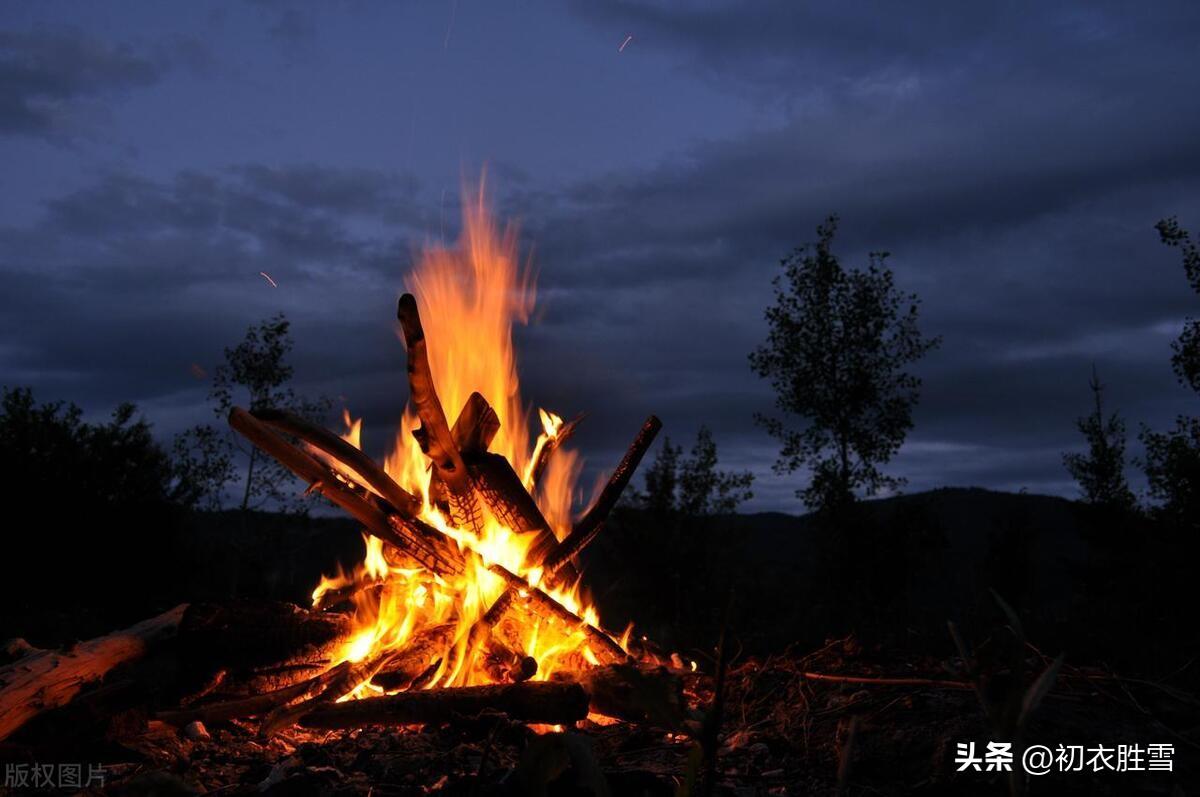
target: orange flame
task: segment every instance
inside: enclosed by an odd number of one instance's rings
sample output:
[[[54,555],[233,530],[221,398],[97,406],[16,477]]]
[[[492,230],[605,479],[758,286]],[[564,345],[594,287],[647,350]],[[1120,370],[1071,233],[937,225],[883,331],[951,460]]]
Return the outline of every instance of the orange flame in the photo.
[[[482,187],[463,211],[463,232],[455,247],[427,246],[404,284],[416,297],[426,335],[430,364],[439,397],[449,419],[455,418],[473,391],[480,392],[497,414],[501,425],[489,449],[504,456],[530,486],[534,456],[562,430],[561,417],[539,409],[543,429],[531,453],[528,426],[530,411],[521,402],[512,333],[513,323],[527,323],[534,305],[535,285],[530,268],[519,265],[516,227],[499,230],[489,214]],[[578,585],[555,590],[540,584],[542,569],[526,558],[533,534],[518,534],[489,516],[481,535],[453,527],[430,502],[428,461],[409,432],[420,424],[412,408],[407,408],[384,468],[400,485],[424,498],[423,520],[454,539],[469,553],[464,574],[443,578],[423,569],[401,568],[389,560],[380,540],[365,534],[366,558],[352,573],[323,578],[313,594],[314,603],[331,590],[353,590],[355,632],[334,659],[359,661],[407,646],[416,636],[452,625],[456,648],[447,656],[443,645],[431,655],[442,660],[425,686],[488,683],[496,679],[483,651],[467,649],[468,630],[504,590],[504,582],[486,568],[496,562],[541,588],[591,625],[599,627],[597,611],[582,597]],[[512,652],[538,660],[537,679],[547,679],[555,670],[598,663],[583,628],[569,628],[524,614],[512,621],[511,614],[494,633]],[[583,463],[574,451],[557,449],[544,473],[535,497],[550,526],[560,538],[570,531],[572,496]],[[359,447],[362,424],[345,411],[346,441]]]

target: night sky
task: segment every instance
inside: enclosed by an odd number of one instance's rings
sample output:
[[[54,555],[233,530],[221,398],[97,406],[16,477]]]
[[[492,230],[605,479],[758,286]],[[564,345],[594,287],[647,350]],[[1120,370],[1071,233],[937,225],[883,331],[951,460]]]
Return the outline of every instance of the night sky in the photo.
[[[393,311],[413,254],[425,241],[453,240],[458,230],[460,185],[483,170],[500,216],[520,223],[524,250],[538,271],[539,317],[517,335],[525,398],[567,416],[590,413],[577,438],[591,472],[611,468],[647,413],[658,413],[673,439],[687,443],[702,422],[712,426],[724,464],[759,473],[752,509],[801,510],[793,492],[802,479],[771,474],[776,444],[753,424],[752,412],[771,408],[769,385],[751,375],[746,355],[761,341],[777,263],[831,212],[842,216],[838,250],[855,266],[872,250],[889,249],[899,285],[922,296],[922,330],[945,340],[916,370],[925,382],[914,431],[889,472],[909,478],[908,492],[949,484],[1074,495],[1060,455],[1081,443],[1073,420],[1090,409],[1087,381],[1094,362],[1134,440],[1141,423],[1161,430],[1196,403],[1169,371],[1170,343],[1196,305],[1175,252],[1159,244],[1152,224],[1168,214],[1200,232],[1200,5],[1193,3],[825,3],[459,2],[393,3],[58,3],[0,2],[0,384],[33,386],[37,398],[74,400],[99,420],[123,399],[137,402],[164,440],[192,423],[213,420],[194,363],[209,371],[250,324],[281,310],[293,321],[298,389],[343,400],[365,419],[365,446],[378,454],[392,434],[407,393]]]

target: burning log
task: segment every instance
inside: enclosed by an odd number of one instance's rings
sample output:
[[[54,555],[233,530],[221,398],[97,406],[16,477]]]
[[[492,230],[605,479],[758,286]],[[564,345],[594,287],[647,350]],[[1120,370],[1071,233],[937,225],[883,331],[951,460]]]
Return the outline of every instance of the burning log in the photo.
[[[627,663],[623,663],[568,672],[557,672],[552,677],[552,681],[577,682],[589,693],[590,711],[630,722],[652,722],[667,728],[680,728],[688,720],[693,718],[684,695],[682,677],[662,667],[647,668]]]
[[[661,421],[652,414],[646,420],[632,443],[596,500],[583,517],[575,526],[562,547],[567,560],[575,555],[593,539],[608,518],[644,455],[652,443],[662,425]],[[567,550],[569,546],[577,549],[572,553]]]
[[[568,568],[568,574],[574,574],[574,568],[568,565],[601,531],[606,520],[661,427],[661,421],[651,414],[647,419],[594,504],[566,538],[553,546],[542,561],[543,578],[553,576]],[[501,620],[512,604],[518,589],[528,589],[523,581],[521,586],[510,585],[489,608],[471,630],[472,644],[479,644]],[[617,660],[624,660],[624,651]],[[603,635],[611,644],[611,638]],[[559,608],[565,608],[552,601]]]
[[[100,680],[115,667],[140,658],[154,645],[172,635],[177,630],[187,605],[180,605],[160,615],[119,631],[84,642],[67,651],[39,651],[26,656],[0,669],[0,741],[6,738],[39,713],[68,704],[86,685]]]
[[[497,415],[481,394],[473,392],[464,405],[451,430],[451,435],[458,450],[464,455],[485,452],[500,427]],[[430,501],[436,505],[445,504],[447,500],[446,488],[439,475],[435,471],[430,479],[429,492]]]
[[[372,683],[388,691],[408,689],[430,673],[431,669],[437,665],[454,640],[456,623],[450,622],[429,627],[415,634],[408,641],[402,650],[385,663],[373,678]]]
[[[265,714],[275,708],[319,694],[331,683],[342,677],[351,666],[351,662],[344,662],[312,678],[275,690],[238,699],[212,703],[196,707],[173,711],[158,712],[156,718],[169,724],[181,727],[197,720],[206,724]]]
[[[353,635],[352,620],[342,615],[307,611],[288,603],[239,601],[219,604],[192,604],[184,614],[179,627],[179,651],[184,668],[194,678],[211,682],[212,667],[218,667],[226,673],[212,691],[227,695],[271,691],[311,677],[328,669],[337,650]]]
[[[275,708],[264,718],[259,730],[259,736],[269,737],[294,724],[315,707],[335,702],[354,691],[360,685],[369,681],[394,654],[390,652],[383,652],[365,660],[351,663],[347,662],[348,666],[339,667],[340,672],[334,677],[328,680],[320,691],[293,705],[285,705]]]
[[[489,565],[489,571],[503,578],[511,589],[524,598],[535,612],[543,616],[553,618],[572,628],[580,628],[584,633],[594,654],[603,663],[615,663],[627,661],[628,655],[612,637],[591,625],[542,590],[528,584],[525,580],[498,564]]]
[[[570,439],[578,425],[582,420],[584,416],[580,414],[570,421],[563,424],[557,431],[555,435],[546,439],[544,444],[536,450],[529,472],[528,485],[531,493],[536,488],[555,451]]]
[[[234,406],[229,415],[229,424],[252,443],[275,458],[286,467],[365,526],[369,532],[395,548],[415,563],[440,575],[457,572],[457,566],[449,545],[434,545],[431,541],[444,539],[417,518],[402,517],[394,513],[386,513],[370,500],[359,495],[343,484],[334,472],[305,452],[289,443],[245,410]]]
[[[403,725],[436,723],[477,715],[486,711],[502,712],[515,720],[534,723],[569,724],[585,718],[588,711],[588,694],[580,684],[556,682],[526,682],[522,683],[411,691],[398,694],[318,706],[299,719],[302,727],[328,729],[356,728],[366,725]]]
[[[500,428],[499,420],[494,410],[479,392],[473,392],[464,405],[450,433],[458,450],[464,454],[486,451]]]
[[[358,448],[339,436],[301,417],[287,411],[275,409],[260,409],[251,412],[255,418],[303,441],[336,460],[351,470],[359,482],[369,488],[384,499],[404,517],[415,517],[421,511],[421,501],[396,483],[374,461]]]
[[[456,527],[472,529],[478,534],[482,531],[482,514],[468,473],[459,450],[456,445],[435,388],[430,367],[426,342],[415,299],[412,294],[403,294],[398,303],[397,316],[401,324],[407,349],[408,359],[407,369],[410,387],[410,399],[423,424],[412,432],[422,451],[430,458],[435,473],[446,486],[449,514]]]
[[[466,462],[476,489],[492,513],[501,524],[519,533],[534,532],[537,536],[528,554],[530,561],[539,561],[557,546],[557,540],[533,498],[529,493],[507,459],[502,455],[483,452],[469,456]]]

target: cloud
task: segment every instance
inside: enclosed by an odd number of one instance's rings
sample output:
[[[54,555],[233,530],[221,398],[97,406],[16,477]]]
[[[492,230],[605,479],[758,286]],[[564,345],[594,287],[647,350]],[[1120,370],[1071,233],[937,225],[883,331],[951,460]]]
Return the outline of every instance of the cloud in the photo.
[[[1058,453],[1079,444],[1073,420],[1088,409],[1087,381],[1093,360],[1128,424],[1164,425],[1191,404],[1169,372],[1170,321],[1196,313],[1176,257],[1157,243],[1153,222],[1174,212],[1200,226],[1200,165],[1191,152],[1200,133],[1200,109],[1179,99],[1200,90],[1191,37],[1197,13],[1190,7],[1040,6],[1021,15],[968,4],[950,10],[878,4],[861,12],[793,3],[676,5],[618,2],[575,6],[586,23],[637,36],[627,59],[661,57],[675,69],[668,79],[648,73],[647,82],[669,92],[696,74],[732,93],[755,95],[757,108],[721,138],[681,130],[679,147],[655,164],[619,167],[562,185],[517,159],[491,169],[501,217],[521,219],[524,248],[540,270],[538,323],[516,331],[525,397],[562,414],[589,413],[575,440],[589,456],[588,482],[615,462],[647,413],[658,413],[674,441],[687,443],[702,422],[712,427],[727,466],[757,470],[758,508],[797,508],[791,495],[802,476],[773,477],[774,443],[752,424],[753,412],[771,408],[770,387],[750,373],[745,356],[765,337],[762,316],[779,263],[831,211],[843,218],[835,248],[849,265],[861,264],[868,250],[890,249],[898,284],[922,296],[922,330],[944,336],[944,346],[916,368],[925,383],[912,437],[889,471],[910,477],[910,489],[964,483],[1069,492]],[[297,374],[304,390],[345,396],[353,412],[366,416],[366,446],[378,454],[390,438],[406,393],[393,307],[410,253],[430,233],[456,234],[457,198],[409,174],[280,157],[218,168],[185,163],[156,173],[107,170],[54,195],[35,224],[0,230],[0,330],[11,343],[0,349],[2,381],[30,382],[99,410],[121,399],[138,399],[165,428],[205,419],[205,385],[191,374],[192,362],[209,368],[249,324],[282,309],[294,322]],[[66,112],[83,100],[144,83],[112,77],[55,93],[13,95]],[[320,141],[331,162],[352,163],[343,140]],[[91,43],[93,49],[161,66],[155,57]],[[556,112],[590,101],[584,84]],[[45,70],[80,74],[65,57]]]
[[[0,31],[0,135],[43,136],[61,132],[71,125],[73,112],[82,101],[125,90],[150,86],[158,82],[169,68],[168,59],[139,52],[129,45],[107,43],[71,29],[39,29],[31,32]]]

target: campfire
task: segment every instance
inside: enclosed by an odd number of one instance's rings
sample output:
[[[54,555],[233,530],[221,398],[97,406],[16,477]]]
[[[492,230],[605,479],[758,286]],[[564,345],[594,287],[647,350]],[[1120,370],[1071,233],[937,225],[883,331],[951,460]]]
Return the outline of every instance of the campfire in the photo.
[[[582,582],[577,557],[598,535],[662,424],[651,415],[581,517],[571,511],[582,462],[566,445],[578,423],[539,408],[542,431],[532,443],[527,429],[533,413],[521,400],[512,337],[513,324],[527,320],[535,297],[529,270],[518,268],[515,233],[496,231],[480,196],[465,212],[463,240],[455,249],[430,249],[420,258],[396,311],[406,351],[410,401],[390,455],[380,465],[360,449],[361,423],[345,412],[346,432],[340,435],[286,411],[263,407],[231,410],[230,426],[362,525],[366,554],[357,567],[321,578],[308,609],[269,603],[193,604],[65,653],[26,657],[5,690],[0,739],[43,709],[67,704],[85,683],[140,655],[152,641],[178,628],[181,661],[211,663],[219,650],[219,666],[206,669],[176,708],[158,713],[158,720],[176,727],[249,720],[268,738],[290,727],[325,728],[420,724],[493,711],[536,726],[646,719],[646,689],[657,690],[656,719],[680,726],[690,716],[677,678],[684,662],[658,653],[649,642],[605,627]]]
[[[278,696],[282,704],[264,724],[273,729],[304,717],[309,724],[354,722],[411,702],[414,691],[477,687],[455,695],[502,701],[519,694],[539,701],[533,719],[551,723],[571,722],[587,700],[568,687],[587,680],[596,668],[637,661],[660,663],[644,642],[633,645],[629,628],[619,635],[604,628],[582,585],[575,558],[599,533],[661,425],[652,415],[637,433],[626,454],[582,517],[572,523],[571,503],[581,463],[565,446],[577,423],[539,408],[543,430],[531,447],[527,427],[530,413],[521,401],[512,338],[512,323],[526,319],[535,298],[532,280],[518,268],[514,234],[498,235],[480,199],[465,215],[464,241],[458,250],[435,249],[423,255],[396,312],[406,349],[410,401],[392,452],[381,467],[360,449],[361,423],[346,415],[347,432],[340,436],[289,413],[267,408],[231,411],[231,426],[365,526],[366,557],[353,571],[323,578],[312,594],[315,609],[350,609],[350,631],[331,653],[328,668],[296,689]],[[314,706],[357,699],[375,700],[373,704],[315,711]],[[445,407],[460,407],[452,424]],[[408,694],[407,699],[387,701],[388,694]],[[530,681],[522,690],[503,687]]]

